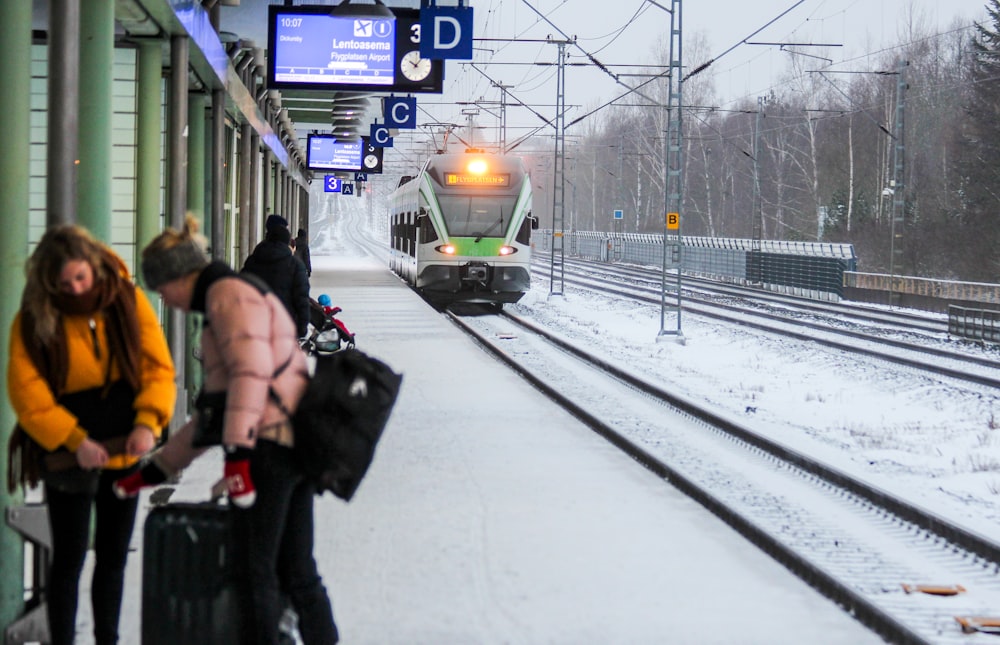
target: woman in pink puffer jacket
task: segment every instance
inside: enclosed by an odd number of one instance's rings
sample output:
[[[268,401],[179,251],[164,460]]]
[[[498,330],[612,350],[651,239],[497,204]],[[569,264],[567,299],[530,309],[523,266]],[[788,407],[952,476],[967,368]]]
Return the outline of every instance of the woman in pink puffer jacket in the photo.
[[[204,380],[193,417],[139,470],[116,483],[116,492],[123,496],[135,495],[142,487],[159,484],[188,465],[209,446],[221,443],[225,451],[224,475],[233,510],[236,557],[245,578],[239,586],[243,614],[241,643],[277,644],[279,635],[278,625],[283,611],[282,593],[289,598],[298,615],[300,635],[306,645],[331,645],[339,640],[330,602],[313,557],[313,485],[302,473],[293,455],[294,429],[273,397],[293,412],[304,392],[308,381],[307,359],[298,346],[295,325],[281,301],[262,284],[252,283],[221,262],[208,262],[194,220],[189,217],[183,231],[166,230],[149,244],[142,253],[142,272],[146,286],[157,291],[168,306],[205,315],[201,341]]]

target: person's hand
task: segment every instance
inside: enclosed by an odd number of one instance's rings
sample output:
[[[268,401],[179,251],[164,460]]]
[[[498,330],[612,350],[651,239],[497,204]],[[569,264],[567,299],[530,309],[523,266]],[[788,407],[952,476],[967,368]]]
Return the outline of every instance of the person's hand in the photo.
[[[107,463],[109,456],[103,445],[87,437],[79,446],[75,454],[77,462],[82,469],[89,470],[103,468]]]
[[[126,453],[132,456],[142,456],[151,450],[155,447],[156,439],[152,429],[144,425],[136,425],[133,430],[129,435],[126,442]]]

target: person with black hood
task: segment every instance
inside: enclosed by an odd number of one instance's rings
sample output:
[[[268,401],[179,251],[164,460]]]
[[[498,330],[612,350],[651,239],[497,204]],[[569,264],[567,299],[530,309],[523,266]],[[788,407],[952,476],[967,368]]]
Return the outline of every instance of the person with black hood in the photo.
[[[242,271],[254,274],[263,279],[283,303],[295,322],[298,338],[304,338],[308,335],[309,312],[309,280],[305,265],[293,255],[290,245],[291,236],[287,227],[275,226],[269,229],[264,241],[259,244],[245,262]]]
[[[304,265],[306,269],[308,277],[311,277],[311,262],[310,251],[308,241],[308,235],[305,229],[299,228],[297,235],[294,239],[294,254]]]

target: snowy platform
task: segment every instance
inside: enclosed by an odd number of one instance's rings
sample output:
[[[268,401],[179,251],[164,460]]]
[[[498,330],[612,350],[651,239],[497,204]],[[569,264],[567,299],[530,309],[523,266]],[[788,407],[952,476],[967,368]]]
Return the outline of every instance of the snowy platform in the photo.
[[[687,644],[880,643],[879,639],[695,503],[661,481],[565,413],[474,344],[373,259],[313,257],[312,296],[326,292],[343,311],[340,317],[357,336],[358,348],[380,358],[405,375],[401,395],[372,467],[349,505],[328,495],[317,500],[317,555],[345,645],[628,644]],[[145,494],[133,543],[122,622],[122,643],[139,643],[141,523],[149,505]],[[219,456],[206,456],[186,472],[173,500],[203,500],[222,467]],[[80,631],[89,632],[86,596],[82,596]],[[80,634],[79,643],[91,643],[89,634]]]

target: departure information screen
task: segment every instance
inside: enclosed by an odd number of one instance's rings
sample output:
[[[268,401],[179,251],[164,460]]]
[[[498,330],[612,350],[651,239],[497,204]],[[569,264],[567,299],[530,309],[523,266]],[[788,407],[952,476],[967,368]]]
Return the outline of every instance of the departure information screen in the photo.
[[[394,84],[396,27],[394,18],[365,18],[303,13],[283,13],[279,10],[274,18],[274,66],[273,79],[279,83],[295,83],[316,84],[320,86],[360,84],[390,86]]]
[[[307,167],[316,170],[360,170],[364,145],[364,141],[350,142],[342,142],[331,136],[323,135],[309,135],[307,146]]]

